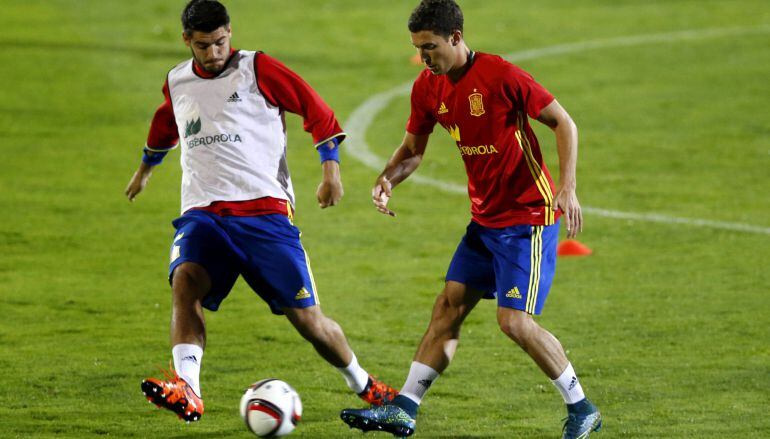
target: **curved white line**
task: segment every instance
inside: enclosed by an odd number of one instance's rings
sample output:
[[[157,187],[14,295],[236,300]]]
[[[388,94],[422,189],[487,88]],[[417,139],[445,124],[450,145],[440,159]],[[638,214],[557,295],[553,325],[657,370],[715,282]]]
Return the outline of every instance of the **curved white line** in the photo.
[[[762,34],[770,32],[770,24],[751,27],[737,27],[690,30],[602,39],[556,45],[510,53],[502,57],[513,62],[599,49],[636,46],[657,43],[667,43],[684,40],[693,40],[731,36]],[[345,124],[347,135],[345,151],[354,158],[373,170],[381,170],[387,161],[373,153],[365,140],[367,131],[375,116],[383,110],[394,98],[409,94],[412,83],[405,83],[370,97],[352,112]],[[770,235],[770,228],[746,224],[677,217],[653,213],[638,213],[617,211],[584,206],[583,210],[587,213],[603,217],[670,224],[679,224]],[[421,184],[431,186],[446,192],[460,194],[467,194],[467,186],[414,174],[408,180]]]

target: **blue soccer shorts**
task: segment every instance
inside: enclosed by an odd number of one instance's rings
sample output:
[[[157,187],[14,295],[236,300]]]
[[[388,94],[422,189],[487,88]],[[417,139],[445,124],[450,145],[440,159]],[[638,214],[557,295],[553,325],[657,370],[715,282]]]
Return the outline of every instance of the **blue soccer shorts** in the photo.
[[[490,299],[497,297],[498,306],[520,310],[532,314],[540,314],[550,289],[555,269],[559,223],[548,226],[517,225],[498,229],[484,227],[471,221],[452,259],[445,280],[460,282],[472,288],[486,293],[484,298]]]
[[[248,217],[222,216],[198,210],[187,212],[172,222],[177,231],[171,247],[169,274],[170,283],[176,267],[185,262],[192,262],[202,265],[207,271],[211,280],[211,289],[202,302],[202,306],[213,311],[217,310],[232,288],[240,274],[250,287],[267,303],[274,314],[283,314],[281,308],[305,308],[319,303],[312,274],[307,256],[300,242],[300,232],[285,215],[275,214]]]

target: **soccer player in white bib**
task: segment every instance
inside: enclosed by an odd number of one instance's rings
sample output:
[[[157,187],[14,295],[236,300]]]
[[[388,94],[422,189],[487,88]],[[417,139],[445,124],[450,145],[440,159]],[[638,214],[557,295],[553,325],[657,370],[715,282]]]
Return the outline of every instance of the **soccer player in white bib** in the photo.
[[[140,386],[149,401],[172,411],[185,421],[198,421],[204,412],[199,377],[206,336],[203,308],[216,312],[240,275],[277,315],[282,313],[327,362],[338,369],[350,389],[370,404],[379,405],[392,399],[398,392],[370,376],[358,363],[340,326],[322,313],[306,253],[300,242],[299,231],[292,223],[294,196],[286,158],[287,141],[284,117],[286,111],[300,115],[320,155],[323,177],[316,194],[321,209],[337,204],[344,193],[340,178],[338,146],[345,137],[331,109],[303,79],[277,60],[261,52],[231,49],[231,24],[226,8],[215,0],[191,0],[182,12],[183,38],[193,57],[170,70],[162,91],[165,99],[154,115],[141,164],[126,188],[126,195],[131,202],[145,188],[154,167],[161,163],[168,151],[179,145],[183,172],[181,188],[181,216],[172,222],[176,229],[171,247],[169,273],[172,292],[171,340],[174,368],[165,379],[147,378]]]

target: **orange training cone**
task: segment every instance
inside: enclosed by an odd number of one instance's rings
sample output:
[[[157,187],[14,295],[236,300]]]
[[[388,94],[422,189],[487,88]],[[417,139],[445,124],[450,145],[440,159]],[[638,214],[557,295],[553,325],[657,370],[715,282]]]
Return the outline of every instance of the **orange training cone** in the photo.
[[[592,250],[585,245],[577,241],[578,240],[567,239],[558,244],[557,249],[557,256],[587,256],[592,254]]]

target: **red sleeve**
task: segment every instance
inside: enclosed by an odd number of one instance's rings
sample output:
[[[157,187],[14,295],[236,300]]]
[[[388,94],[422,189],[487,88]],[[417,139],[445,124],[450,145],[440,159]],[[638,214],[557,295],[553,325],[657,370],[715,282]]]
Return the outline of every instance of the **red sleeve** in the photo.
[[[147,147],[153,150],[168,150],[173,148],[179,140],[177,126],[175,120],[167,79],[163,87],[163,92],[165,99],[156,111],[151,124],[147,140]]]
[[[528,73],[518,67],[511,65],[511,70],[509,75],[504,78],[506,91],[512,98],[520,109],[526,111],[530,118],[536,119],[542,110],[554,100],[554,97]]]
[[[428,96],[428,90],[426,86],[426,82],[424,72],[415,81],[412,88],[411,97],[411,111],[410,116],[407,122],[406,129],[409,133],[416,135],[426,135],[432,133],[434,127],[437,122],[431,110],[431,106],[426,103]]]
[[[277,60],[263,53],[258,53],[255,57],[255,70],[259,90],[269,103],[282,109],[300,115],[303,119],[303,129],[312,135],[313,140],[316,145],[337,136],[341,141],[345,136],[332,110],[312,88],[301,77]]]

